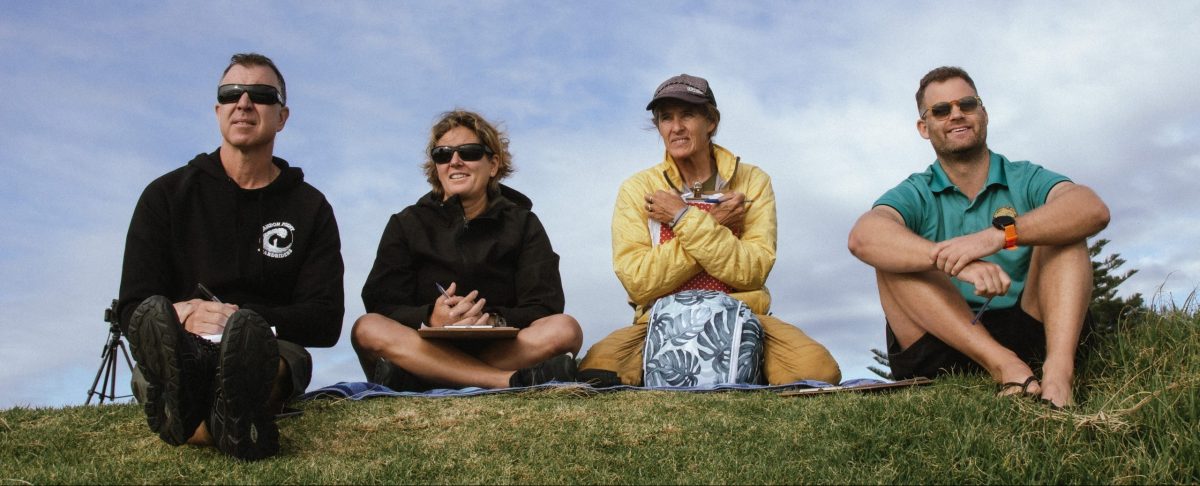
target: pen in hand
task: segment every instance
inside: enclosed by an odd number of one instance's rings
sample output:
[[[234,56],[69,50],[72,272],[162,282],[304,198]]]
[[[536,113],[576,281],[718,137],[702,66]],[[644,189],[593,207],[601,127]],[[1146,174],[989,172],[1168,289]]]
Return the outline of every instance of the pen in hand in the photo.
[[[994,296],[988,298],[971,321],[971,325],[975,325],[981,317],[982,315],[987,309]]]
[[[435,282],[435,285],[440,294],[446,299],[446,305],[450,308],[450,302],[451,297],[447,291],[439,282]]]
[[[211,291],[201,283],[197,283],[197,288],[202,295],[206,298],[214,302],[218,303],[222,303]]]

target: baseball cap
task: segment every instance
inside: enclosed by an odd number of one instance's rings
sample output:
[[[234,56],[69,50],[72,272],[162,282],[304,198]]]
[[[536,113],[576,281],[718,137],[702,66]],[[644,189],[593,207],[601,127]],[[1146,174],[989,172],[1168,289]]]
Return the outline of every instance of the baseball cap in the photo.
[[[645,108],[649,111],[659,101],[665,99],[676,99],[690,103],[699,104],[711,103],[716,107],[716,101],[707,81],[702,78],[685,74],[681,74],[668,79],[658,86],[652,99]]]

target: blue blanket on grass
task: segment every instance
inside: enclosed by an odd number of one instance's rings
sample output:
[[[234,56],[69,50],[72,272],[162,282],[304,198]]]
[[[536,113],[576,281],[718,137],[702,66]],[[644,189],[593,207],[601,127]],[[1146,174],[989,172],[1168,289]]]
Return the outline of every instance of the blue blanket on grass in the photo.
[[[578,383],[552,383],[530,387],[491,389],[472,387],[460,389],[436,389],[424,392],[395,391],[383,385],[363,382],[339,382],[339,383],[314,390],[306,393],[300,397],[301,401],[322,398],[329,398],[359,400],[378,397],[460,397],[518,392],[563,387],[587,387]],[[700,387],[638,387],[625,385],[603,388],[592,388],[597,392],[624,391],[672,391],[698,393],[738,391],[780,391],[817,388],[826,388],[836,386],[829,383],[811,380],[806,380],[789,384],[781,385],[726,384]],[[853,388],[886,383],[886,381],[874,379],[853,379],[842,382],[839,386],[843,388]]]

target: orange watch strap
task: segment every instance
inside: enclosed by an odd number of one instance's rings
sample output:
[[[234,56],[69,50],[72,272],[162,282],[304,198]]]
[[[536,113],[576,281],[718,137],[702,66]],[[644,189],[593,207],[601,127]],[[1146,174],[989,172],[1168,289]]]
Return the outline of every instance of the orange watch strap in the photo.
[[[1015,224],[1011,224],[1004,227],[1005,239],[1005,244],[1004,249],[1009,250],[1017,248],[1017,232]]]

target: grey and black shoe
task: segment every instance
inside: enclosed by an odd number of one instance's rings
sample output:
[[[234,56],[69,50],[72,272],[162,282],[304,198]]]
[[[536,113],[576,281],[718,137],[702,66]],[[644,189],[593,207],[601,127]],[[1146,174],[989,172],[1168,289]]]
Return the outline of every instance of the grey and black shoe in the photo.
[[[279,435],[274,412],[268,409],[268,403],[279,367],[278,343],[265,320],[253,311],[243,309],[234,313],[227,322],[220,347],[215,395],[208,424],[215,443],[220,450],[237,458],[247,460],[257,460],[275,455],[279,449]]]
[[[207,415],[211,399],[211,381],[215,352],[206,348],[207,341],[184,330],[170,301],[162,296],[152,296],[141,303],[134,311],[129,328],[130,347],[139,369],[148,383],[144,392],[145,400],[143,404],[148,426],[170,445],[180,445],[186,442]]]
[[[563,354],[551,358],[535,366],[519,370],[513,374],[510,380],[510,386],[515,387],[534,386],[552,382],[575,382],[577,377],[577,365],[573,357],[568,354]]]

